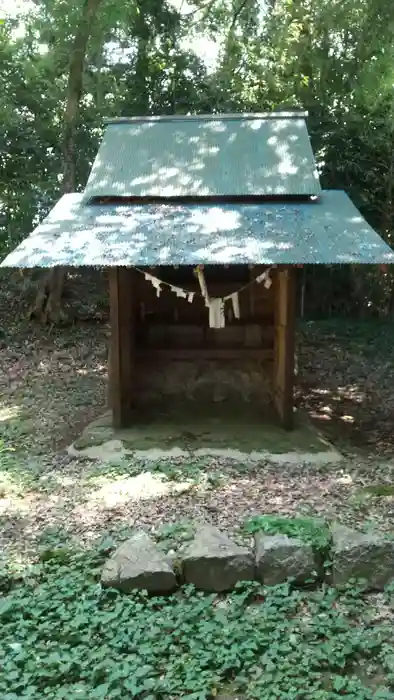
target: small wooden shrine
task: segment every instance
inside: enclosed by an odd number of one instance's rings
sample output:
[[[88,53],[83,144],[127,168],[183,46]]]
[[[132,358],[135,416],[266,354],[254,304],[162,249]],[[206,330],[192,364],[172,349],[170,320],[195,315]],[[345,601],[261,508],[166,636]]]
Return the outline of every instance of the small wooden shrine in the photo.
[[[111,332],[109,359],[109,399],[115,427],[129,426],[139,402],[148,397],[166,401],[187,400],[257,402],[276,414],[285,429],[293,428],[293,389],[294,383],[296,266],[308,264],[378,264],[394,262],[394,253],[366,222],[343,191],[322,191],[306,126],[306,114],[297,111],[266,114],[146,117],[112,120],[107,125],[84,192],[63,196],[44,220],[2,263],[3,267],[101,266],[108,269],[110,294]]]

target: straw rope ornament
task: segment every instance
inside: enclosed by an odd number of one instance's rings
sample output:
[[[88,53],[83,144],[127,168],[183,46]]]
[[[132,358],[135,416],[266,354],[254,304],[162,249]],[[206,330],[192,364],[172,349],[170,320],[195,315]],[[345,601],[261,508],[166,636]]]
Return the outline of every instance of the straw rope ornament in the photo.
[[[157,297],[159,298],[163,287],[169,288],[178,298],[183,298],[192,303],[196,295],[203,298],[209,313],[209,327],[214,328],[224,328],[226,324],[225,311],[225,303],[231,301],[233,317],[240,319],[240,313],[239,294],[254,284],[264,283],[264,288],[269,289],[272,284],[271,272],[275,265],[268,268],[262,273],[242,286],[232,293],[222,297],[210,297],[204,271],[204,265],[197,265],[193,271],[199,283],[200,293],[192,291],[165,281],[152,274],[138,268],[134,268],[144,276],[145,280],[149,281],[155,289]]]

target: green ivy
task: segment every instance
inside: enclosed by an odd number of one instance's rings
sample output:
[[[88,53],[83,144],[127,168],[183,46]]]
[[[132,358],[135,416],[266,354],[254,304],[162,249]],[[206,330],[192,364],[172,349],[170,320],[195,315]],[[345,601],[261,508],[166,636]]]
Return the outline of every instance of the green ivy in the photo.
[[[0,697],[4,700],[27,698],[31,700],[56,699],[110,700],[120,698],[143,700],[170,700],[182,697],[191,700],[209,700],[229,685],[252,700],[340,700],[387,700],[392,697],[394,646],[391,623],[380,620],[372,626],[368,600],[355,587],[341,593],[327,586],[317,591],[295,591],[288,585],[265,588],[256,583],[241,585],[229,596],[204,595],[187,586],[177,595],[166,598],[138,594],[125,596],[113,590],[102,590],[98,582],[102,559],[100,553],[74,553],[72,558],[55,557],[42,562],[23,574],[0,600]],[[387,599],[392,602],[394,591],[387,589]],[[367,669],[366,679],[358,672]]]
[[[272,535],[281,534],[300,539],[312,545],[318,551],[324,552],[328,547],[330,543],[330,532],[328,526],[324,521],[312,518],[290,517],[284,517],[272,515],[257,515],[249,519],[244,523],[243,528],[244,532],[251,534],[258,532],[264,532]]]
[[[172,549],[177,549],[194,538],[195,532],[195,525],[187,520],[179,522],[163,525],[159,528],[155,534],[155,539],[165,551]]]

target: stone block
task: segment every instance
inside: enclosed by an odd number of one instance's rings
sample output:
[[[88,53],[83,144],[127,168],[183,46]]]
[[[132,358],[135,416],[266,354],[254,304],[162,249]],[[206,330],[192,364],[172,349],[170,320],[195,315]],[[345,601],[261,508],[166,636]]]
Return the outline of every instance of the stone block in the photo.
[[[137,532],[119,547],[105,564],[102,571],[101,582],[104,587],[116,588],[126,593],[136,590],[146,590],[152,594],[162,594],[172,592],[177,586],[175,574],[167,558],[145,532]]]
[[[238,581],[254,580],[254,565],[252,553],[246,548],[235,543],[225,534],[215,527],[210,525],[197,526],[195,537],[185,548],[182,554],[183,579],[187,583],[192,584],[198,589],[211,592],[220,592],[232,590]]]
[[[332,582],[334,586],[340,586],[346,584],[351,579],[365,579],[370,590],[383,590],[385,585],[394,579],[394,542],[382,533],[361,533],[340,524],[333,524],[332,529]]]
[[[282,534],[270,535],[259,531],[255,536],[256,568],[256,578],[261,582],[267,585],[277,585],[294,578],[296,583],[301,584],[317,578],[317,566],[312,546],[297,538],[292,538]]]

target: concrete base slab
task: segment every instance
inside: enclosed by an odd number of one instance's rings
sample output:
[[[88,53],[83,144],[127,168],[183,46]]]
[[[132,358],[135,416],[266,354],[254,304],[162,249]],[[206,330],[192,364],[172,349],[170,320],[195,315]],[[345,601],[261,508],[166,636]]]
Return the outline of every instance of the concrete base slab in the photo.
[[[68,450],[70,455],[78,458],[95,459],[104,462],[120,462],[131,457],[155,462],[164,459],[177,459],[209,456],[242,462],[255,462],[268,461],[278,464],[334,464],[343,460],[342,456],[305,418],[297,417],[295,430],[287,432],[273,422],[257,419],[256,414],[243,407],[241,414],[218,415],[189,415],[186,411],[176,414],[170,411],[164,416],[158,415],[153,420],[136,423],[128,429],[116,430],[112,427],[110,412],[90,424]]]

